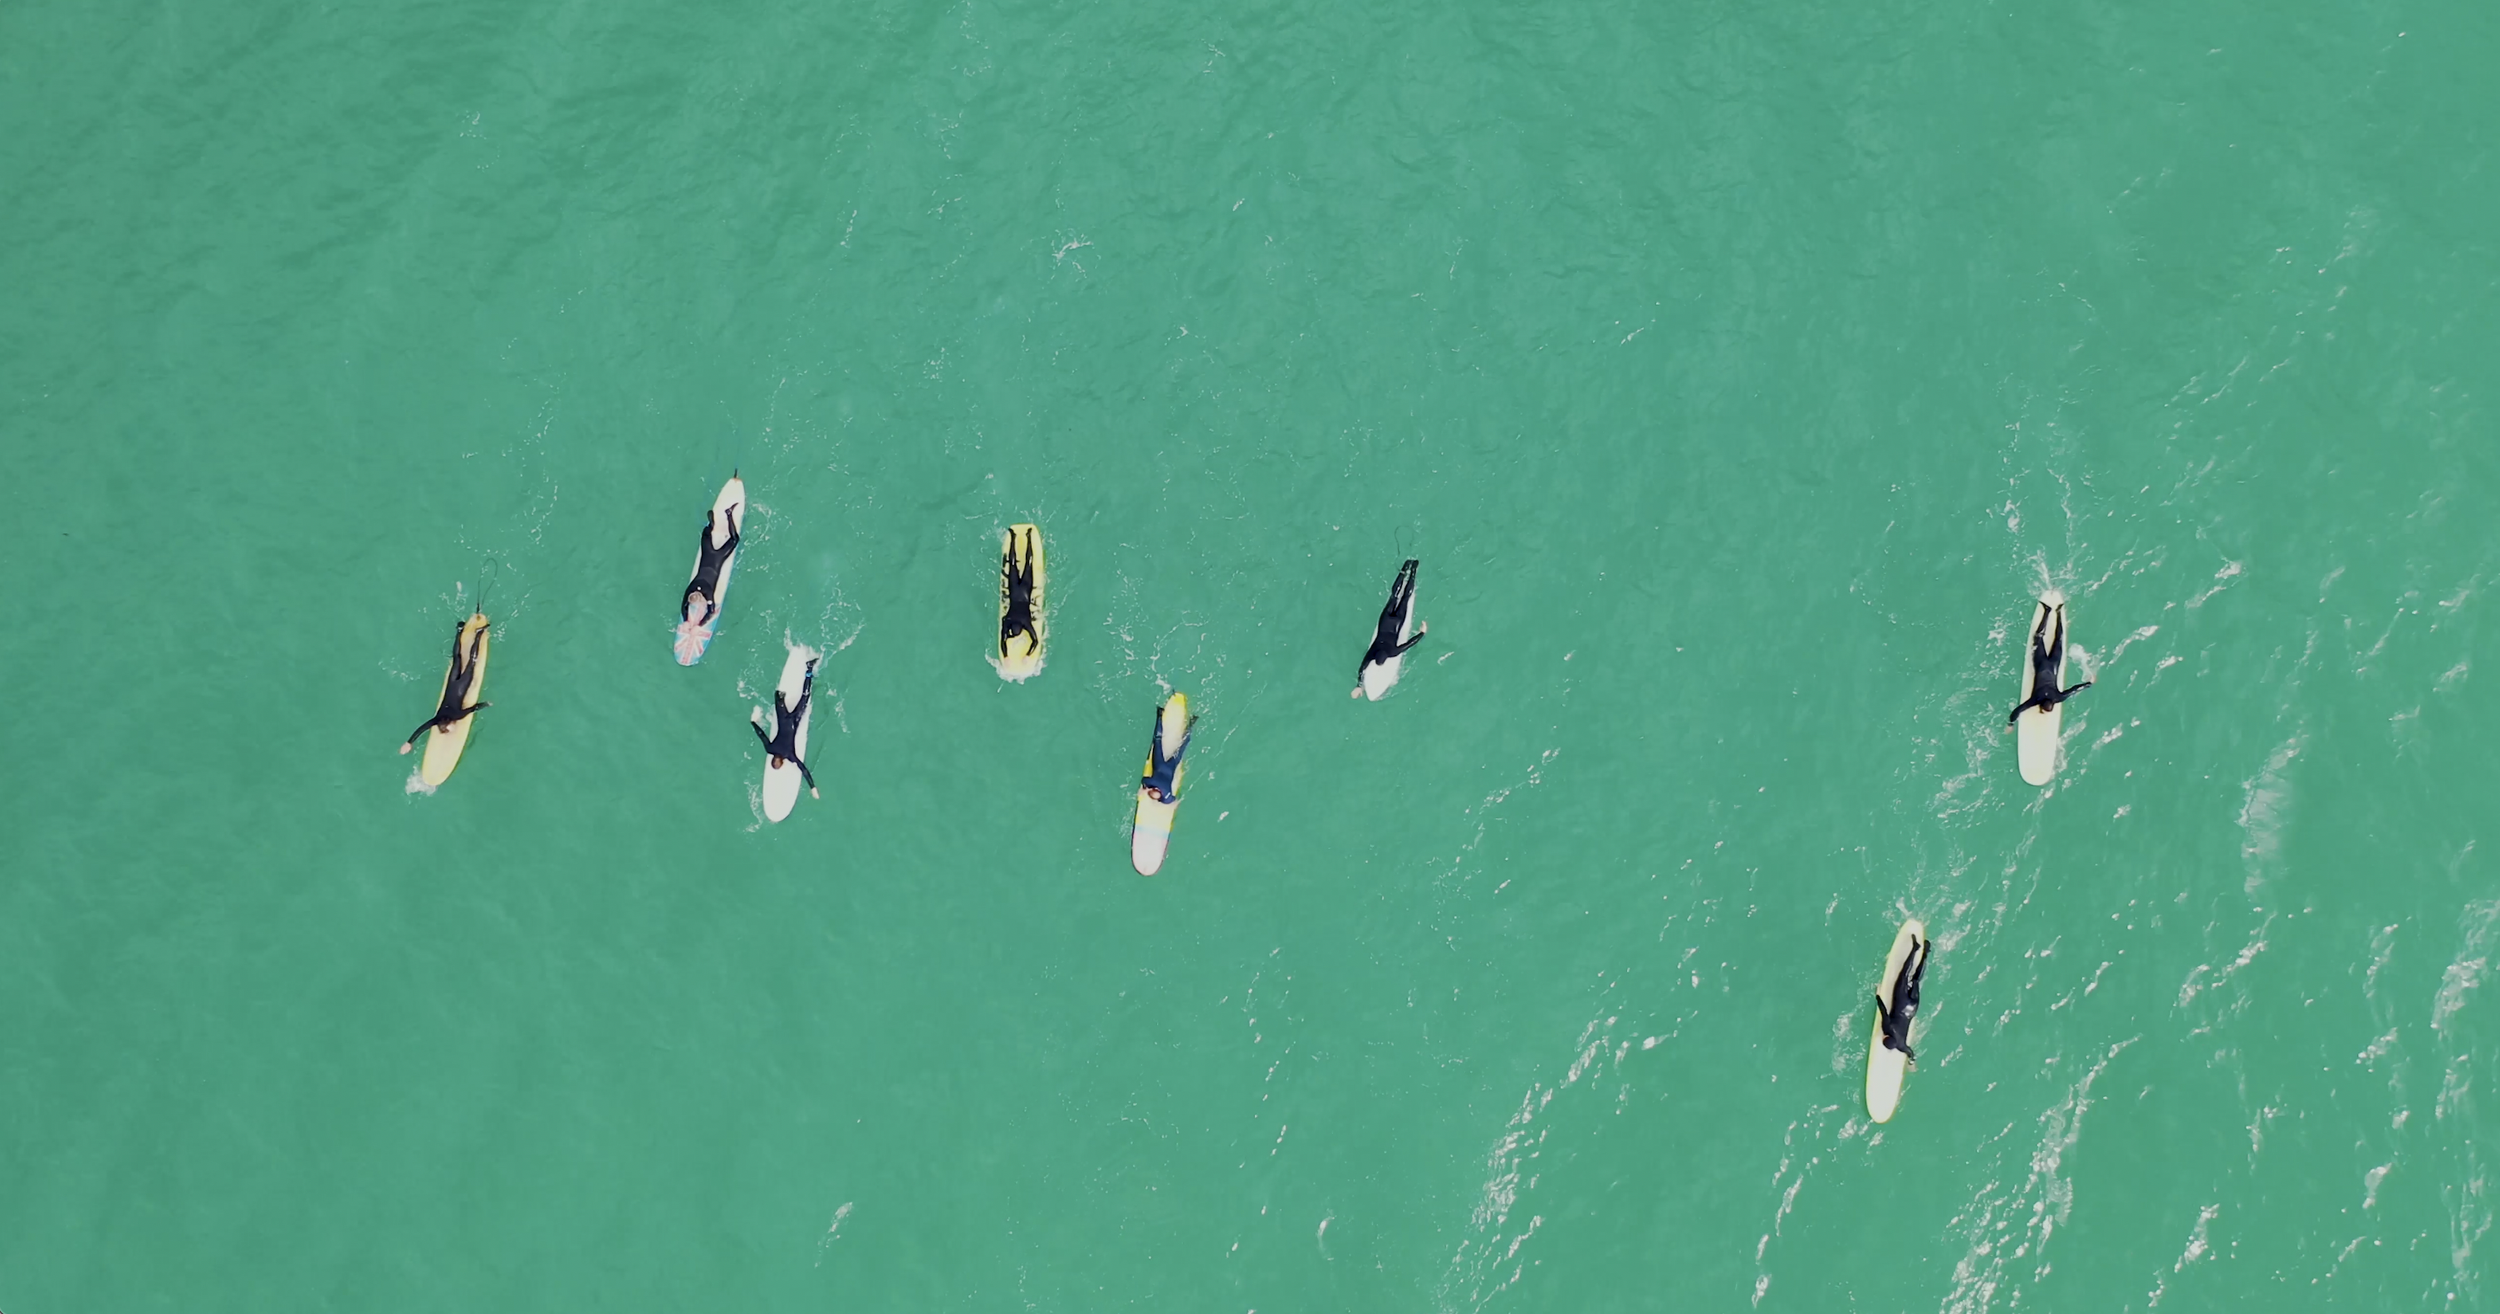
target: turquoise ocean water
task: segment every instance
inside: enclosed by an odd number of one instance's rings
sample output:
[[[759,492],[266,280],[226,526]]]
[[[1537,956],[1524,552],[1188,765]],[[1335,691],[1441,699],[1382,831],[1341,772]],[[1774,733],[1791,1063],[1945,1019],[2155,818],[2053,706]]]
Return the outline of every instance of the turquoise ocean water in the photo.
[[[0,494],[12,623],[0,641],[0,1305],[12,1313],[185,1310],[2365,1310],[2494,1307],[2500,919],[2493,743],[2500,9],[2477,3],[1937,5],[1106,3],[167,5],[0,6]],[[824,798],[761,826],[749,714],[790,636],[829,649],[814,742]],[[457,776],[428,796],[396,754],[492,561],[496,638],[482,721]],[[2022,785],[2006,731],[2032,593],[2068,593],[2081,677],[2054,786]],[[1934,929],[1918,1070],[1880,1131],[1861,1106],[1868,991],[1902,916]],[[668,626],[704,507],[734,467],[756,503],[722,635],[700,668],[672,664]],[[1149,716],[1169,688],[1204,715],[1169,862],[1152,881],[1128,870],[1126,824]],[[1050,536],[1053,655],[1022,687],[988,668],[1000,529],[1030,518]],[[1346,698],[1381,593],[1413,554],[1430,635],[1385,703]]]

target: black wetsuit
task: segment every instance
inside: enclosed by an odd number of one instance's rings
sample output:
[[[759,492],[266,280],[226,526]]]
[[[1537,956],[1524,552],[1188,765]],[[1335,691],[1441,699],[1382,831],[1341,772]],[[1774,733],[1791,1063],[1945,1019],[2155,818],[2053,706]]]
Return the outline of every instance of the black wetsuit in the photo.
[[[405,742],[411,745],[430,730],[454,724],[491,704],[483,701],[472,707],[462,706],[475,679],[476,669],[474,655],[464,662],[462,639],[468,623],[464,620],[456,626],[452,648],[450,672],[436,713],[413,731]],[[482,625],[477,633],[481,643],[488,627]]]
[[[816,788],[811,772],[798,753],[797,735],[812,696],[812,686],[815,663],[810,661],[798,703],[795,707],[786,706],[778,689],[774,695],[776,722],[775,732],[768,736],[761,726],[749,721],[750,727],[764,744],[770,756],[798,767],[805,782],[811,790]]]
[[[1163,756],[1161,750],[1162,710],[1159,706],[1150,740],[1148,763],[1140,787],[1153,791],[1160,802],[1175,802],[1178,768],[1194,731],[1194,715],[1184,730],[1182,741],[1168,759]]]
[[[1419,560],[1409,559],[1401,567],[1377,622],[1375,635],[1358,668],[1358,672],[1402,654],[1426,637],[1420,631],[1401,644],[1398,637],[1410,614]]]
[[[2032,695],[2013,709],[2008,718],[2009,725],[2014,723],[2024,711],[2034,707],[2049,709],[2092,684],[2089,680],[2061,689],[2055,686],[2063,663],[2064,647],[2063,610],[2050,608],[2055,615],[2056,630],[2053,636],[2043,635],[2050,619],[2045,614],[2032,633],[2029,653],[2033,672]]]
[[[696,624],[708,623],[718,612],[718,589],[721,572],[741,542],[734,506],[728,516],[730,530],[727,540],[716,548],[711,541],[716,513],[707,513],[707,522],[700,535],[698,564],[692,578],[681,595],[680,616],[684,614],[686,600],[699,591],[704,595],[706,611]]]
[[[1008,642],[1019,634],[1027,638],[1027,656],[1032,655],[1041,646],[1037,623],[1033,608],[1034,581],[1030,535],[1028,531],[1023,545],[1022,564],[1019,569],[1017,553],[1011,549],[1002,559],[1002,588],[1006,603],[1000,634],[1000,656],[1009,657]]]
[[[1893,1006],[1887,1011],[1880,995],[1875,998],[1881,1024],[1883,1046],[1901,1053],[1914,1062],[1915,1054],[1909,1043],[1910,1029],[1919,1005],[1920,985],[1929,955],[1930,941],[1916,938],[1893,984]]]

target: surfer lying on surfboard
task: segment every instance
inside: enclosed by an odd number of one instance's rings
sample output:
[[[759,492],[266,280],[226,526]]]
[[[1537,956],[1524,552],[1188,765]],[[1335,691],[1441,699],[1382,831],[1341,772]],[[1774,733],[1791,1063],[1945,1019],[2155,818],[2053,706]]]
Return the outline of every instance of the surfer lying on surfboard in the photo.
[[[455,625],[450,669],[437,710],[427,721],[415,729],[399,749],[400,754],[409,753],[417,741],[430,730],[446,733],[463,719],[492,704],[482,701],[473,706],[463,706],[477,671],[477,643],[463,643],[468,623],[465,619]],[[489,627],[482,623],[475,630],[481,644]]]
[[[1011,550],[1002,566],[1006,596],[1006,610],[1001,622],[1000,639],[1000,657],[1010,657],[1008,646],[1011,639],[1020,636],[1026,639],[1028,657],[1039,651],[1041,639],[1033,608],[1035,587],[1034,556],[1031,529],[1026,529],[1020,542],[1011,545]]]
[[[719,579],[724,566],[734,554],[740,542],[735,508],[727,513],[707,512],[707,524],[701,532],[697,567],[682,596],[682,614],[686,625],[697,627],[707,624],[718,614]],[[728,532],[725,541],[715,546],[713,536],[718,523],[726,520]]]
[[[1909,1043],[1911,1025],[1919,1004],[1920,983],[1927,964],[1931,941],[1914,938],[1910,952],[1904,959],[1892,988],[1893,1006],[1887,1011],[1879,994],[1875,1000],[1881,1021],[1882,1043],[1885,1048],[1897,1051],[1914,1065],[1915,1054]]]
[[[1151,738],[1147,768],[1141,782],[1141,788],[1158,802],[1175,803],[1178,768],[1194,731],[1195,715],[1191,716],[1183,732],[1180,742],[1168,758],[1163,756],[1162,718],[1159,710]]]
[[[1364,671],[1399,656],[1422,640],[1429,626],[1418,625],[1415,635],[1401,644],[1399,637],[1411,611],[1419,560],[1409,559],[1402,564],[1377,623],[1375,636],[1358,667],[1358,683],[1351,696],[1359,697],[1363,692],[1361,678]]]
[[[818,663],[812,658],[807,664],[798,704],[794,708],[785,704],[780,690],[776,689],[774,695],[776,723],[774,732],[768,737],[760,725],[751,720],[747,722],[767,749],[771,768],[786,765],[797,766],[813,797],[819,797],[811,772],[799,755],[796,740],[812,695],[813,673]]]
[[[2062,689],[2056,686],[2063,667],[2065,640],[2063,607],[2043,608],[2031,637],[2030,652],[2033,674],[2032,684],[2033,694],[2009,713],[2008,724],[2013,725],[2024,711],[2036,707],[2045,711],[2091,685],[2090,679]],[[2049,631],[2052,613],[2055,617],[2053,634]]]

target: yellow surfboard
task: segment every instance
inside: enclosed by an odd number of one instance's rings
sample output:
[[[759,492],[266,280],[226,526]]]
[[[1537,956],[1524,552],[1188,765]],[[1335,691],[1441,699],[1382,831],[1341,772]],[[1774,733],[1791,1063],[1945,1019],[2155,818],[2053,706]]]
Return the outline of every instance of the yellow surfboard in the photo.
[[[1046,649],[1045,597],[1046,567],[1042,538],[1036,524],[1016,524],[1007,529],[1002,546],[999,613],[1000,627],[995,664],[1002,678],[1021,683],[1042,668]],[[1032,631],[1008,634],[1007,624],[1013,581],[1026,572],[1030,573]]]
[[[1159,801],[1140,784],[1132,835],[1132,864],[1141,875],[1154,876],[1162,865],[1172,830],[1186,764],[1185,760],[1175,766],[1171,802]],[[1175,692],[1161,710],[1156,735],[1165,756],[1185,742],[1190,721],[1186,696]],[[1141,777],[1152,772],[1154,755],[1152,750],[1141,771]]]
[[[438,786],[447,780],[458,764],[477,718],[472,714],[447,727],[437,727],[426,735],[419,776],[427,785]],[[476,707],[481,700],[488,658],[488,618],[481,612],[472,615],[461,627],[458,643],[462,651],[474,651],[475,674],[463,699],[462,707]],[[438,702],[449,685],[454,666],[448,661],[444,680],[438,691]]]

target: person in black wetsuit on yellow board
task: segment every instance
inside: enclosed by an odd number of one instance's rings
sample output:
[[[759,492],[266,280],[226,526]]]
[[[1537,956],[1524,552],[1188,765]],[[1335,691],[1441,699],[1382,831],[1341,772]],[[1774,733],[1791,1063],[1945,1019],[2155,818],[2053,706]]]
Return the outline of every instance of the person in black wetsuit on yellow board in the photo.
[[[1159,802],[1170,804],[1177,802],[1177,776],[1182,758],[1194,733],[1195,715],[1191,716],[1184,729],[1181,741],[1168,758],[1162,755],[1162,712],[1159,707],[1150,741],[1147,764],[1141,783],[1141,789]]]
[[[431,730],[447,732],[465,718],[491,705],[483,700],[474,706],[463,706],[476,674],[477,645],[483,642],[489,626],[483,622],[476,628],[476,641],[466,641],[468,620],[456,623],[451,656],[450,670],[436,712],[410,734],[399,750],[402,755],[411,752],[417,740]]]
[[[2032,695],[2009,712],[2008,725],[2014,724],[2023,712],[2032,708],[2050,709],[2093,683],[2089,680],[2061,689],[2057,687],[2063,664],[2065,640],[2063,608],[2062,604],[2044,607],[2031,635],[2029,655],[2032,666]]]
[[[812,695],[813,674],[818,661],[811,659],[807,664],[799,700],[795,707],[785,705],[780,689],[773,694],[776,722],[774,732],[768,736],[762,726],[750,719],[750,727],[767,748],[770,767],[793,766],[798,768],[812,796],[820,798],[811,772],[799,754],[796,739]]]
[[[681,614],[686,624],[698,627],[709,623],[718,613],[719,578],[723,568],[740,544],[740,533],[737,522],[737,507],[725,512],[707,512],[707,522],[700,535],[697,567],[681,598]],[[713,542],[713,534],[718,520],[727,520],[727,539],[716,547]]]
[[[1920,985],[1927,966],[1931,941],[1914,938],[1910,952],[1904,959],[1892,988],[1893,1005],[1887,1010],[1879,994],[1875,1000],[1881,1023],[1882,1046],[1899,1052],[1914,1067],[1915,1054],[1909,1043],[1911,1026],[1919,1005]]]
[[[1012,543],[1002,563],[1002,583],[1007,600],[1000,631],[1000,657],[1009,658],[1008,644],[1019,635],[1026,640],[1028,657],[1039,650],[1041,639],[1033,607],[1035,584],[1032,532],[1028,528],[1019,542]]]

